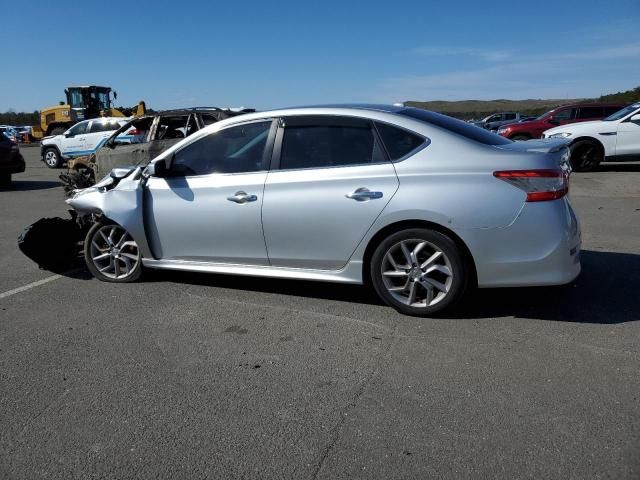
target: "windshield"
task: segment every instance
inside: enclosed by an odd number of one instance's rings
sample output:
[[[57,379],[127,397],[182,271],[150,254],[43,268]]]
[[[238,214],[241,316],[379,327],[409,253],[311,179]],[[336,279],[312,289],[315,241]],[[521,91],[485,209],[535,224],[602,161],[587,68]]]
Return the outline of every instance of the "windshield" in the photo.
[[[639,109],[640,109],[640,103],[635,103],[624,108],[603,119],[603,121],[613,121],[621,119]]]
[[[411,117],[447,130],[453,133],[474,141],[488,145],[505,145],[513,142],[506,138],[474,125],[448,116],[417,108],[407,108],[398,112],[399,114]]]

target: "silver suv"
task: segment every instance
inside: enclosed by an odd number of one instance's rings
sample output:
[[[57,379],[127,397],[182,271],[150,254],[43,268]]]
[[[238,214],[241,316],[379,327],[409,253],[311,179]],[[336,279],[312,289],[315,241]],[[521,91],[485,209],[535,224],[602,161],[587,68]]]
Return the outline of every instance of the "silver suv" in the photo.
[[[140,278],[143,267],[351,283],[370,283],[383,300],[403,313],[427,316],[457,303],[468,286],[493,287],[565,284],[579,275],[580,229],[568,199],[568,151],[564,140],[511,141],[453,118],[414,108],[383,106],[341,106],[291,109],[254,113],[217,122],[173,146],[143,168],[117,169],[95,187],[79,191],[67,202],[82,214],[93,214],[97,221],[86,236],[85,251],[87,266],[99,280],[126,283]]]

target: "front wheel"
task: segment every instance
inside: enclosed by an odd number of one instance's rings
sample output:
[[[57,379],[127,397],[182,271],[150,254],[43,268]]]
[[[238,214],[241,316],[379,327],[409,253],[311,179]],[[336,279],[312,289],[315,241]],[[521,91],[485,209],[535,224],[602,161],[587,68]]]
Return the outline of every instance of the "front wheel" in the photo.
[[[571,165],[574,171],[581,172],[593,171],[597,168],[603,159],[604,155],[603,149],[596,142],[589,140],[582,140],[574,143],[570,148],[570,159]]]
[[[12,182],[11,175],[12,174],[0,174],[0,186],[7,186],[11,185],[11,180]]]
[[[402,313],[417,316],[428,316],[438,313],[455,304],[462,296],[468,281],[467,268],[457,246],[453,240],[441,233],[426,229],[408,229],[393,234],[379,244],[372,257],[370,267],[371,280],[376,291],[383,301]]]
[[[516,141],[526,141],[530,139],[530,137],[526,135],[520,134],[521,135],[516,135],[512,137],[511,136],[511,140]]]
[[[117,283],[133,282],[139,279],[142,273],[142,263],[140,249],[130,233],[120,226],[115,224],[96,223],[89,231],[85,239],[84,254],[86,263],[89,270],[98,280]]]
[[[44,150],[43,155],[44,161],[47,167],[54,169],[60,167],[62,162],[61,163],[60,155],[57,149],[53,148],[48,148]]]

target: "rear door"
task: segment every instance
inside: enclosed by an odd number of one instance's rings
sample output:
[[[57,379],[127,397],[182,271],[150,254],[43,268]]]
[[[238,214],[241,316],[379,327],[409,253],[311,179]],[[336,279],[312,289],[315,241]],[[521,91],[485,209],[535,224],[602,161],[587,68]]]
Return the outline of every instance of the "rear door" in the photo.
[[[274,153],[274,163],[266,179],[262,212],[263,229],[270,263],[275,266],[336,270],[345,266],[356,247],[398,188],[398,181],[393,165],[389,160],[369,120],[351,117],[329,116],[291,116],[280,120]]]

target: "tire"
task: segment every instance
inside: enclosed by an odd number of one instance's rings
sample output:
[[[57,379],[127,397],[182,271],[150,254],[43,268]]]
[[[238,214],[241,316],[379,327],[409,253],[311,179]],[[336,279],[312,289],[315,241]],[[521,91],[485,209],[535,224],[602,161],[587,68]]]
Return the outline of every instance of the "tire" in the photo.
[[[55,169],[61,167],[62,163],[59,151],[55,148],[51,147],[52,148],[46,148],[43,152],[43,157],[45,165],[49,168]]]
[[[11,185],[12,179],[11,174],[0,174],[0,186],[9,186]]]
[[[516,141],[525,141],[530,139],[531,138],[527,135],[519,134],[521,135],[516,135],[512,137],[511,136],[511,140]]]
[[[581,172],[586,172],[595,170],[604,158],[604,152],[602,146],[591,140],[580,140],[570,146],[570,162],[574,171]]]
[[[63,127],[55,127],[54,130],[53,128],[49,134],[51,136],[59,135],[65,132],[67,130]]]
[[[431,230],[418,228],[399,231],[389,236],[378,245],[371,258],[370,269],[371,281],[377,294],[387,304],[403,314],[415,316],[428,316],[433,315],[453,306],[461,299],[469,282],[469,270],[455,242],[444,234]]]
[[[86,265],[94,277],[101,281],[115,283],[128,283],[137,281],[141,276],[143,267],[140,250],[130,234],[118,224],[99,222],[91,227],[85,239],[84,252]]]

